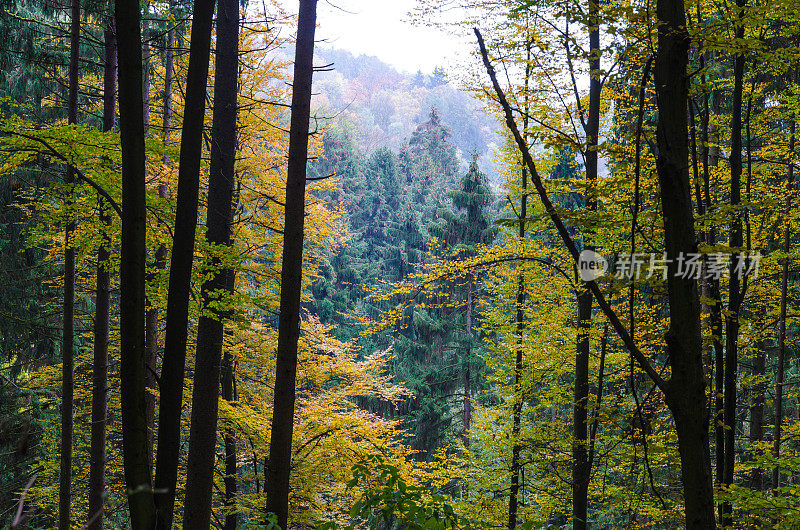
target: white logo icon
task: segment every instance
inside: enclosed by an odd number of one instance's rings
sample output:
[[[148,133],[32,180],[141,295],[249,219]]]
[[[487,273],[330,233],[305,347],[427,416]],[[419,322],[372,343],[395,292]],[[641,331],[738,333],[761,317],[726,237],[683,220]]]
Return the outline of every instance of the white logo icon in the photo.
[[[606,272],[608,268],[608,263],[603,256],[591,250],[584,250],[579,254],[578,267],[578,272],[582,281],[592,281],[603,276]]]

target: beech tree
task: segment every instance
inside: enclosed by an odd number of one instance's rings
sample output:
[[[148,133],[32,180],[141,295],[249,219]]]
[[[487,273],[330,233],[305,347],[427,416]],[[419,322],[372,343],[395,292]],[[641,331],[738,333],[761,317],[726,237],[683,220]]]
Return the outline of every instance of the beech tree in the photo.
[[[62,392],[61,415],[61,457],[59,495],[59,530],[66,530],[70,527],[71,515],[71,493],[73,450],[74,359],[75,325],[75,251],[72,240],[75,229],[74,215],[70,215],[65,228],[64,241],[64,280],[62,342]],[[68,123],[76,125],[78,98],[80,27],[81,8],[79,0],[73,0],[71,12],[69,80],[67,108],[68,112]],[[66,171],[66,179],[68,196],[66,200],[69,209],[75,200],[74,188],[76,179],[73,166],[69,165]]]
[[[117,0],[115,6],[115,25],[117,29],[120,131],[122,154],[122,222],[120,288],[120,366],[124,471],[132,529],[152,529],[155,523],[155,515],[148,448],[148,431],[146,417],[145,295],[146,246],[145,241],[146,219],[145,192],[145,155],[142,83],[142,46],[139,4],[136,0]]]
[[[301,296],[307,161],[313,67],[314,39],[316,24],[316,0],[300,0],[292,92],[291,116],[284,225],[277,355],[270,451],[265,480],[267,499],[266,512],[275,514],[280,528],[287,528],[296,378],[298,341],[300,332],[300,300]]]
[[[110,338],[109,320],[110,316],[111,263],[110,256],[112,240],[107,232],[102,236],[100,245],[97,250],[98,256],[96,279],[94,351],[92,370],[92,414],[90,460],[89,497],[87,519],[87,527],[92,530],[99,530],[103,529],[106,461],[106,439],[108,387],[108,350]],[[109,24],[104,33],[103,126],[103,132],[112,132],[115,122],[117,59],[116,38],[113,25]],[[101,229],[109,230],[111,223],[108,206],[104,204],[102,198],[98,198],[101,224]]]
[[[229,279],[235,272],[229,267],[221,264],[224,255],[231,242],[231,204],[236,178],[234,169],[236,152],[239,28],[239,0],[220,0],[217,9],[217,40],[212,130],[211,135],[211,157],[206,220],[206,238],[212,253],[209,268],[213,277],[203,283],[201,297],[205,309],[198,322],[197,342],[188,456],[184,525],[189,528],[209,528],[211,516],[211,503],[217,435],[217,424],[224,326],[229,312],[226,308],[230,303],[227,299],[232,291]]]
[[[186,79],[175,222],[169,269],[169,287],[167,303],[163,361],[160,379],[160,397],[158,431],[158,443],[154,485],[157,492],[155,499],[158,516],[158,528],[171,529],[172,525],[180,456],[180,428],[189,319],[189,304],[198,208],[198,201],[202,143],[214,4],[214,0],[195,0],[194,6],[188,69]]]

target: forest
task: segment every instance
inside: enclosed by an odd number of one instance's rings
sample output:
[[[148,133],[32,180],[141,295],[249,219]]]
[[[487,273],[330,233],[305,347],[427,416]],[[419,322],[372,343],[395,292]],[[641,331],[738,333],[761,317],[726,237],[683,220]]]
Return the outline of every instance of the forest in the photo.
[[[327,25],[317,0],[0,0],[0,527],[11,529],[431,529],[800,528],[800,278],[797,120],[800,112],[800,5],[797,0],[413,0],[408,20],[453,37],[468,35],[467,61],[409,74],[319,41],[317,30]]]

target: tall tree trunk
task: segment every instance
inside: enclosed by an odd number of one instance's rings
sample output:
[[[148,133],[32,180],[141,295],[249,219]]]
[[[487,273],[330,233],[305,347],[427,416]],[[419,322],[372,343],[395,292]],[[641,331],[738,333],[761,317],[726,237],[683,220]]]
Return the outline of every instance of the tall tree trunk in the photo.
[[[144,3],[145,17],[142,22],[143,38],[143,44],[142,48],[143,58],[143,73],[142,82],[143,104],[143,111],[144,131],[146,137],[149,133],[150,117],[150,84],[151,86],[150,75],[151,49],[148,41],[149,37],[150,21],[146,18],[149,14],[149,4]]]
[[[463,430],[462,437],[466,448],[469,449],[470,443],[469,432],[471,424],[471,378],[470,361],[472,353],[472,322],[473,300],[473,282],[471,277],[467,284],[467,304],[465,321],[465,329],[467,340],[467,344],[465,360],[462,377],[464,386],[463,407]]]
[[[147,364],[146,385],[149,391],[147,398],[147,421],[149,435],[148,439],[149,453],[154,461],[155,410],[156,406],[156,399],[152,392],[157,389],[158,383],[156,378],[157,370],[158,335],[159,312],[157,307],[149,305],[146,315],[146,346]],[[167,35],[165,62],[162,137],[165,145],[169,143],[172,124],[173,111],[172,106],[172,95],[174,76],[174,64],[175,30],[174,26],[170,26]],[[155,256],[155,266],[157,270],[162,270],[166,267],[167,247],[163,242],[157,250]],[[166,182],[160,182],[158,188],[159,199],[168,199]],[[170,165],[170,160],[166,154],[163,159],[164,165]],[[173,9],[173,1],[171,0],[169,9]]]
[[[719,280],[714,278],[708,278],[705,283],[709,298],[713,301],[709,306],[709,323],[711,331],[714,365],[714,398],[713,402],[714,410],[715,454],[715,478],[717,486],[723,482],[725,432],[723,420],[724,402],[724,350],[722,342],[722,305]],[[712,208],[710,188],[710,166],[716,167],[719,163],[715,147],[713,156],[710,147],[710,121],[711,107],[709,103],[710,93],[704,88],[703,109],[701,124],[701,159],[703,167],[703,189],[704,203],[703,214],[708,213]],[[710,226],[705,233],[705,243],[710,246],[716,245],[716,230]],[[700,66],[705,73],[706,56],[712,54],[704,51],[700,56]],[[701,73],[701,83],[702,87],[707,87],[706,74]],[[698,25],[702,19],[698,10]],[[715,102],[719,99],[714,97]]]
[[[788,254],[791,249],[791,234],[789,218],[792,206],[791,199],[793,188],[796,130],[796,116],[791,119],[790,130],[786,201],[785,202],[785,220],[783,250],[786,255],[782,261],[780,301],[780,311],[778,337],[778,356],[775,377],[775,392],[774,413],[775,417],[773,441],[773,456],[777,459],[780,455],[783,415],[783,392],[785,364],[787,307],[788,291],[789,259]],[[773,471],[772,482],[773,489],[780,488],[780,467],[776,466]]]
[[[233,273],[229,268],[223,268],[216,271],[211,278],[203,283],[201,293],[204,309],[199,319],[198,326],[188,458],[184,524],[187,528],[206,529],[210,526],[212,491],[217,434],[220,370],[224,333],[224,321],[231,311],[212,307],[214,303],[226,304],[231,285],[228,279]],[[206,238],[214,252],[226,252],[231,243],[231,208],[235,178],[238,57],[239,0],[219,0],[217,12],[216,65],[214,89],[211,153],[206,224],[207,229]],[[210,265],[212,271],[219,268],[220,256],[214,256]]]
[[[75,252],[72,241],[76,226],[74,212],[70,211],[65,231],[62,359],[61,444],[59,486],[59,530],[66,530],[70,528],[71,490],[73,445],[73,405],[74,383],[74,302],[75,280]],[[73,0],[71,12],[69,82],[67,107],[69,124],[77,124],[77,104],[79,76],[80,19],[81,13],[80,0]],[[71,211],[75,201],[74,191],[75,175],[73,167],[68,166],[66,176],[68,195],[64,205]]]
[[[766,390],[766,382],[764,379],[766,371],[766,345],[764,340],[760,340],[756,345],[756,348],[753,371],[753,376],[757,379],[753,387],[750,408],[750,434],[749,438],[751,446],[764,440],[764,409]],[[763,490],[764,484],[764,476],[763,469],[759,467],[752,471],[750,478],[750,488],[756,490]]]
[[[590,473],[590,463],[588,459],[588,412],[587,408],[589,396],[589,334],[591,326],[591,318],[592,296],[588,289],[582,289],[577,295],[577,334],[573,416],[573,434],[572,455],[573,459],[572,476],[572,489],[573,495],[572,512],[572,526],[576,529],[586,529],[588,512],[588,488]]]
[[[522,445],[520,441],[522,407],[524,400],[522,389],[523,363],[524,345],[523,347],[524,321],[525,281],[524,273],[520,271],[518,281],[516,303],[516,346],[514,370],[514,400],[512,412],[512,441],[513,439],[510,485],[508,524],[508,530],[514,530],[517,524],[520,466],[520,458]],[[525,219],[527,215],[527,198],[526,194],[527,182],[527,170],[522,168],[522,189],[519,237],[524,240],[525,234]]]
[[[110,309],[110,254],[111,240],[109,234],[111,219],[101,198],[99,199],[100,219],[105,231],[98,249],[98,263],[96,277],[96,306],[95,311],[91,427],[90,468],[87,526],[88,530],[99,530],[103,529],[106,444],[108,373],[109,317]],[[113,131],[115,121],[116,75],[117,52],[114,29],[112,25],[104,31],[105,49],[103,111],[103,132]]]
[[[696,251],[695,232],[690,189],[687,117],[688,85],[687,69],[689,44],[683,0],[657,0],[657,18],[661,24],[658,29],[658,52],[655,62],[655,78],[659,115],[657,131],[657,167],[664,220],[666,253],[671,261],[668,268],[669,328],[666,339],[672,374],[667,388],[666,401],[674,416],[678,435],[687,528],[715,528],[714,500],[711,473],[705,388],[702,359],[699,299],[696,280],[678,277],[676,258]]]
[[[122,226],[120,282],[120,313],[121,361],[120,366],[124,472],[132,530],[152,529],[155,519],[147,438],[145,371],[145,285],[146,249],[145,157],[142,82],[142,50],[139,2],[134,0],[116,0],[115,14],[118,43],[118,62],[120,128],[122,152]]]
[[[512,412],[512,455],[507,530],[514,530],[517,525],[521,445],[519,438],[521,427],[521,415],[523,402],[522,389],[522,382],[524,354],[523,345],[524,319],[525,283],[524,270],[521,263],[518,278],[516,305],[516,345],[514,371],[514,400]],[[526,231],[528,174],[527,168],[523,165],[521,172],[521,189],[519,227],[518,237],[522,243],[525,239]],[[531,50],[532,46],[530,41],[526,40],[526,64],[524,84],[524,98],[525,110],[523,118],[523,138],[527,139],[529,100],[528,93],[530,73]]]
[[[573,509],[572,520],[573,528],[580,530],[587,529],[588,505],[588,489],[592,464],[588,459],[588,436],[589,368],[590,347],[589,334],[591,329],[592,293],[583,285],[577,297],[577,333],[573,420],[573,467],[572,471]],[[589,106],[585,129],[587,144],[584,156],[586,169],[587,191],[585,195],[586,209],[590,215],[597,210],[597,200],[594,192],[597,182],[599,124],[601,85],[600,61],[601,57],[599,29],[599,6],[596,0],[588,0],[590,53],[589,54],[590,79],[589,84]],[[591,242],[592,232],[590,228],[584,235],[584,249],[595,250]]]
[[[313,67],[313,58],[317,0],[300,0],[291,109],[289,156],[287,173],[283,253],[281,273],[281,287],[276,372],[270,450],[265,487],[267,495],[267,513],[274,513],[281,528],[287,528],[292,439],[297,361],[297,346],[300,330],[300,301],[302,285],[302,255],[304,235],[305,197],[309,122]]]
[[[236,530],[238,518],[235,508],[235,499],[237,492],[237,449],[236,440],[233,432],[229,430],[225,432],[225,476],[224,480],[225,490],[225,506],[228,511],[225,519],[224,530]],[[233,401],[237,399],[234,384],[234,367],[230,352],[225,352],[223,359],[222,372],[222,398],[228,401]],[[230,281],[229,286],[232,291],[234,282]],[[228,274],[233,279],[234,273]]]
[[[737,260],[731,255],[730,266],[728,311],[726,313],[726,344],[724,400],[725,443],[723,485],[729,486],[733,483],[735,460],[736,414],[738,361],[739,312],[741,303],[740,280],[737,270]],[[743,241],[741,213],[736,210],[741,202],[742,150],[742,101],[745,58],[743,54],[737,54],[734,61],[734,82],[731,124],[731,143],[730,166],[731,173],[730,190],[730,201],[734,217],[731,223],[729,245],[733,249],[742,248]],[[737,0],[737,16],[738,22],[735,32],[737,39],[744,38],[744,10],[745,0]],[[722,526],[731,526],[731,503],[723,503]]]
[[[155,476],[157,527],[164,530],[172,530],[180,449],[180,434],[186,352],[188,333],[188,305],[190,296],[195,234],[197,222],[200,166],[211,39],[211,30],[214,8],[214,0],[196,0],[194,6],[188,69],[185,87],[185,99],[180,154],[175,226],[169,273],[169,288],[166,313],[165,341],[160,382],[160,396],[157,455]]]

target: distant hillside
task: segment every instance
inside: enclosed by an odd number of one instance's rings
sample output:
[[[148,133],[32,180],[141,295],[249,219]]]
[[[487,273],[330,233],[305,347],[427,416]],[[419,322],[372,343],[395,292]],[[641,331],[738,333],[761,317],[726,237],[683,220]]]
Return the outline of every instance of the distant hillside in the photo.
[[[496,181],[496,172],[493,160],[494,150],[499,141],[496,122],[484,113],[480,104],[468,94],[452,86],[440,71],[430,74],[407,75],[397,72],[394,68],[375,57],[362,55],[355,57],[348,51],[333,49],[317,49],[315,61],[317,65],[333,63],[333,70],[315,74],[313,104],[323,116],[332,117],[337,126],[347,129],[367,155],[383,145],[396,151],[420,123],[427,121],[431,107],[436,108],[444,125],[450,129],[463,169],[474,153],[479,154],[479,165],[492,181]]]

